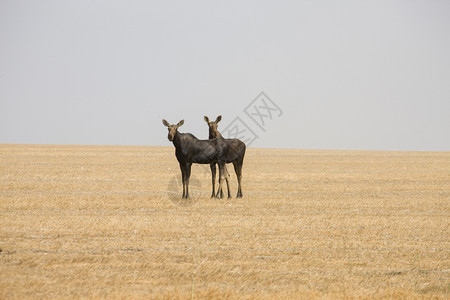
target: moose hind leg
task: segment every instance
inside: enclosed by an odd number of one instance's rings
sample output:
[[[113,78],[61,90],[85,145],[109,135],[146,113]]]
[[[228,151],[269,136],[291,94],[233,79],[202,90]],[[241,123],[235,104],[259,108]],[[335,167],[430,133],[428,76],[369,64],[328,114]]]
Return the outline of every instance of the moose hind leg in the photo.
[[[237,177],[238,183],[238,187],[237,198],[242,198],[243,194],[242,193],[241,183],[242,175],[242,162],[241,162],[238,160],[237,160],[233,162],[234,167]]]

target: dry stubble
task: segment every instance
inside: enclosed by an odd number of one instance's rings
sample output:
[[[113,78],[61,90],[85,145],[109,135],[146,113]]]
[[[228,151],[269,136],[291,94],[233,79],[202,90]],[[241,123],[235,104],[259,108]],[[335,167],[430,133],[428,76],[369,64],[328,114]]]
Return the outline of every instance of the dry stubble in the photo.
[[[248,149],[244,164],[243,199],[235,199],[237,185],[233,169],[230,165],[233,199],[209,199],[211,186],[209,167],[193,166],[191,185],[191,201],[181,201],[180,171],[171,147],[122,147],[8,145],[2,144],[0,150],[0,298],[78,298],[82,297],[181,298],[239,298],[342,297],[390,297],[449,298],[450,245],[449,241],[450,199],[450,152],[387,152]]]

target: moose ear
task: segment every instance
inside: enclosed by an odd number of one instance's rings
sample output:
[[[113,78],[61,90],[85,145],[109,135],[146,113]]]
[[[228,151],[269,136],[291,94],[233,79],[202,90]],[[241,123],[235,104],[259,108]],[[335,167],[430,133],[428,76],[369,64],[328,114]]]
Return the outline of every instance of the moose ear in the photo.
[[[176,125],[179,127],[183,125],[184,124],[184,120],[182,120]]]
[[[217,117],[215,122],[217,123],[221,121],[222,117],[220,114],[218,117]]]
[[[169,127],[171,125],[164,119],[163,118],[162,122],[165,126]]]
[[[204,120],[208,123],[209,123],[209,118],[206,116],[204,116]]]

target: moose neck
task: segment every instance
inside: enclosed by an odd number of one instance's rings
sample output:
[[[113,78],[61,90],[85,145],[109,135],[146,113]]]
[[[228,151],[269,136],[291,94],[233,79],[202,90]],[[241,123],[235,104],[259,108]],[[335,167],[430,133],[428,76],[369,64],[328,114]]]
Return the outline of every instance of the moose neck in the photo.
[[[219,138],[222,137],[220,133],[216,130],[214,130],[210,129],[209,132],[209,139],[215,138]]]
[[[172,141],[176,149],[177,148],[181,146],[181,139],[180,134],[177,129],[177,131],[175,133],[174,137]]]

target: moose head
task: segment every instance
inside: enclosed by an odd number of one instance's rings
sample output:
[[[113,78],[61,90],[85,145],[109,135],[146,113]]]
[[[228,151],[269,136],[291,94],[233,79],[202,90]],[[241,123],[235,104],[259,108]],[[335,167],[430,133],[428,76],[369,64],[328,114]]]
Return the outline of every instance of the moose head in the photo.
[[[173,141],[177,132],[177,129],[184,124],[184,120],[181,120],[178,124],[174,125],[169,124],[164,118],[162,121],[164,125],[168,127],[168,139],[169,141]]]
[[[207,123],[209,127],[209,138],[216,138],[221,136],[217,129],[218,127],[218,123],[221,121],[222,117],[220,114],[216,119],[215,121],[210,121],[208,117],[204,115],[204,119]]]

